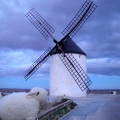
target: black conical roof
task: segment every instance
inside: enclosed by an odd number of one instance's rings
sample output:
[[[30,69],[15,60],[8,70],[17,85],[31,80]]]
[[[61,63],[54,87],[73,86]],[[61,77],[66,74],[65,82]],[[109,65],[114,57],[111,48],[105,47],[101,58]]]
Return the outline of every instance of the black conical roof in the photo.
[[[81,54],[86,56],[86,55],[80,47],[69,37],[68,36],[67,40],[65,40],[62,44],[62,48],[65,53],[72,53]],[[56,48],[52,53],[51,55],[56,54],[63,53],[58,49]]]

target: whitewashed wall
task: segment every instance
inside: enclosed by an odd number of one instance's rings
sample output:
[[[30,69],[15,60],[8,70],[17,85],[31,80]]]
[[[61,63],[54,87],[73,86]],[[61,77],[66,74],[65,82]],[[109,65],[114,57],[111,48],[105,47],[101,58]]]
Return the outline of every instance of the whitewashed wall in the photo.
[[[51,56],[50,72],[50,95],[53,96],[61,96],[65,95],[69,97],[86,97],[86,90],[82,92],[75,81],[74,80],[65,66],[62,62],[58,55],[59,54],[56,54]],[[86,56],[78,54],[73,54],[76,59],[79,63],[85,72],[86,72]]]

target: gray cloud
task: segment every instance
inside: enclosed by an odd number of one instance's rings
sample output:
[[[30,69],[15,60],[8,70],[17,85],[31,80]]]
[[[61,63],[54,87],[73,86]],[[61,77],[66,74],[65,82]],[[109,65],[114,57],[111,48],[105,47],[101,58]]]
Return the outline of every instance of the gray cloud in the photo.
[[[6,52],[8,52],[8,56],[1,56],[0,63],[2,64],[4,60],[4,65],[12,65],[14,62],[12,57],[11,59],[11,50],[18,52],[18,51],[22,51],[24,54],[24,56],[19,54],[19,58],[15,57],[18,62],[20,57],[24,57],[23,62],[20,62],[21,65],[26,64],[26,66],[24,69],[20,67],[20,64],[16,69],[18,70],[15,72],[10,72],[10,70],[6,68],[6,70],[2,66],[2,70],[4,69],[4,72],[11,73],[10,75],[17,75],[21,73],[35,60],[40,56],[42,52],[46,50],[49,46],[53,47],[54,45],[51,38],[46,41],[42,35],[38,31],[27,19],[25,15],[31,8],[35,8],[51,26],[55,29],[55,33],[52,33],[54,37],[59,40],[63,37],[61,31],[64,29],[74,16],[84,2],[84,1],[75,0],[77,1],[69,0],[64,1],[60,0],[56,1],[52,0],[48,2],[47,0],[41,1],[37,0],[35,1],[31,0],[27,1],[22,0],[12,1],[14,0],[7,1],[1,0],[0,9],[0,20],[2,24],[0,24],[0,49]],[[120,1],[116,0],[109,0],[103,1],[105,0],[94,0],[95,4],[99,6],[98,7],[81,29],[75,36],[73,39],[85,52],[87,55],[88,61],[95,59],[97,61],[88,62],[88,68],[88,72],[93,74],[110,75],[120,75],[119,70],[120,72],[120,66],[119,62],[120,56],[119,52],[120,50],[120,32],[119,34],[120,28],[120,11],[119,4],[120,6]],[[41,68],[43,74],[49,74],[49,70],[47,66],[47,70]],[[107,61],[101,61],[99,66],[97,60],[107,58]],[[36,75],[40,74],[37,71]],[[115,63],[111,63],[112,60]],[[3,73],[1,70],[1,76]]]
[[[120,64],[120,60],[115,59],[111,59],[103,58],[102,59],[98,59],[90,60],[87,61],[88,68],[88,72],[91,74],[104,75],[113,76],[118,75],[119,77],[120,73],[120,66],[119,68]]]

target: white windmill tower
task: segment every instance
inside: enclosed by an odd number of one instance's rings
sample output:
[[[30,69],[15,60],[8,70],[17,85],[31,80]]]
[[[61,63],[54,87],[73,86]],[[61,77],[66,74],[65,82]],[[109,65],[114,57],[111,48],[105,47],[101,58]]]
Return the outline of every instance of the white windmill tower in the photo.
[[[71,38],[74,36],[83,25],[97,7],[91,0],[88,1],[86,0],[82,7],[81,8],[72,20],[68,25],[63,31],[62,33],[64,36],[59,42],[52,36],[52,32],[53,34],[54,30],[40,15],[35,9],[31,9],[26,15],[26,16],[29,20],[39,31],[47,40],[50,36],[52,38],[56,45],[51,49],[52,48],[49,48],[35,61],[25,73],[24,77],[27,79],[39,69],[50,57],[51,55],[51,59],[50,78],[50,92],[51,96],[55,96],[64,95],[74,97],[86,96],[86,90],[91,83],[91,82],[86,73],[86,54],[73,42]]]
[[[50,72],[50,94],[53,96],[62,96],[77,97],[85,97],[86,95],[86,90],[83,89],[85,88],[81,86],[81,90],[78,85],[79,83],[77,85],[74,79],[78,77],[79,77],[77,72],[73,70],[72,69],[74,75],[71,75],[70,73],[62,61],[59,57],[59,56],[61,53],[61,51],[57,49],[55,49],[51,55]],[[79,84],[83,84],[84,87],[84,82],[86,82],[86,79],[83,78],[86,77],[86,54],[74,43],[70,37],[66,40],[63,45],[64,46],[63,49],[65,53],[71,56],[71,54],[73,55],[76,60],[74,62],[77,65],[73,64],[78,67],[79,67],[76,61],[77,60],[81,67],[78,72],[82,74],[81,76],[84,81],[81,80],[80,82],[82,82]],[[92,82],[88,81],[90,82],[89,84]],[[82,91],[83,90],[85,91]]]

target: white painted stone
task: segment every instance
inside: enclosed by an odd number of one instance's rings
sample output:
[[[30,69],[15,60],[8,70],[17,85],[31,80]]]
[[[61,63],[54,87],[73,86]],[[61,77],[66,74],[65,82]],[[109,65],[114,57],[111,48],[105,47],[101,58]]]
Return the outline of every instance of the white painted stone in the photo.
[[[111,94],[116,95],[116,91],[111,91]]]
[[[72,77],[71,75],[59,57],[58,54],[53,55],[51,57],[50,72],[50,95],[53,96],[61,96],[65,95],[69,97],[86,97],[86,90],[82,92],[75,81]],[[76,59],[79,63],[85,72],[86,72],[86,56],[78,54],[73,54]]]

